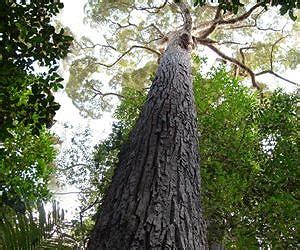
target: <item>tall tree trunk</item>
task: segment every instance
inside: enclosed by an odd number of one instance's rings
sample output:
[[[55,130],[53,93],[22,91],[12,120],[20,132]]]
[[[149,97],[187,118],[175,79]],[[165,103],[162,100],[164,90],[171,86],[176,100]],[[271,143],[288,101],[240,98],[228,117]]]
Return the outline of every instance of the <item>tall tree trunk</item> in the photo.
[[[189,33],[182,33],[173,38],[160,61],[158,69],[147,99],[136,125],[131,134],[128,144],[121,150],[119,163],[107,194],[104,200],[88,245],[88,249],[198,249],[206,249],[205,228],[200,205],[199,163],[196,120],[196,113],[192,88],[189,44],[191,39]]]

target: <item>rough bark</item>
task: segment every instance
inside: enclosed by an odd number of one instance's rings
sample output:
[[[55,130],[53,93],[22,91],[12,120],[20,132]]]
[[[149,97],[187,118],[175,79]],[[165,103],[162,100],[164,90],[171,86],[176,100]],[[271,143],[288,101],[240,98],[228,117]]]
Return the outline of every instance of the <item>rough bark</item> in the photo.
[[[214,242],[212,244],[211,242],[210,250],[225,250],[224,246],[221,245],[221,244]]]
[[[192,88],[189,46],[191,41],[189,33],[181,33],[172,39],[161,60],[146,102],[128,143],[121,151],[119,164],[117,168],[110,187],[104,201],[88,245],[88,249],[177,249],[206,249],[205,228],[200,205],[199,162],[196,121],[196,113]]]

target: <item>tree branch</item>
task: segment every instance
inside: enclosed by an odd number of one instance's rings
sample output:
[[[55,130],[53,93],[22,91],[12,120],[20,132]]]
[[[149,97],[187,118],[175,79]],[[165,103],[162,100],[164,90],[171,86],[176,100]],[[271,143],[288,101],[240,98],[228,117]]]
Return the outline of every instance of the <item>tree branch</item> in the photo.
[[[293,81],[286,79],[288,78],[283,77],[271,70],[265,70],[263,71],[262,71],[258,73],[254,74],[257,76],[265,74],[271,74],[283,80],[299,87],[300,85],[300,84],[297,83]]]
[[[98,95],[99,95],[103,98],[107,96],[116,96],[120,98],[124,98],[124,97],[123,95],[112,92],[110,92],[104,93],[99,90],[95,89],[92,85],[92,88],[95,93],[93,97],[94,98]]]
[[[160,12],[160,10],[164,8],[168,2],[168,0],[165,0],[162,5],[158,6],[146,7],[138,7],[134,5],[131,8],[135,10],[145,11],[149,13],[156,13]]]
[[[61,168],[57,169],[60,171],[66,171],[75,167],[81,166],[88,167],[88,164],[82,163],[78,163],[77,164],[73,164],[70,166],[65,168]]]
[[[234,58],[230,57],[226,55],[218,49],[211,44],[206,44],[207,48],[208,47],[221,57],[224,59],[233,63],[239,67],[245,70],[250,76],[252,84],[252,86],[258,89],[260,89],[259,85],[257,84],[255,79],[255,75],[251,69],[244,64]]]
[[[279,74],[274,72],[273,61],[273,57],[275,46],[281,41],[287,37],[289,35],[287,35],[278,39],[272,44],[270,56],[270,70],[265,70],[255,74],[257,76],[265,74],[271,74],[278,78],[290,83],[294,85],[299,86],[299,84],[279,75]]]
[[[282,29],[275,29],[270,27],[266,28],[259,27],[257,23],[257,21],[258,17],[265,11],[264,9],[262,10],[253,18],[254,22],[255,23],[250,24],[246,24],[242,25],[225,27],[223,29],[229,30],[232,29],[249,28],[255,28],[259,30],[266,31],[268,30],[276,32],[284,30]]]
[[[284,36],[280,38],[273,43],[271,48],[270,59],[270,70],[273,71],[273,55],[275,47],[281,40],[285,39],[288,35],[286,36]]]
[[[225,20],[225,19],[218,20],[218,24],[222,24],[220,25],[227,24],[233,24],[244,20],[248,18],[258,7],[262,6],[262,3],[258,3],[255,5],[246,12],[243,14],[237,17]]]
[[[210,42],[206,43],[202,43],[205,45],[215,52],[217,54],[224,59],[233,63],[237,66],[246,71],[250,76],[252,84],[252,86],[258,89],[260,89],[259,85],[257,84],[256,79],[255,77],[260,75],[267,74],[271,74],[281,79],[294,85],[299,86],[299,84],[279,75],[272,70],[268,70],[262,71],[258,73],[254,73],[251,69],[244,64],[244,58],[242,55],[242,62],[241,62],[234,58],[230,57],[226,55],[218,49],[217,48],[213,46],[211,42],[209,43]],[[245,48],[241,48],[244,49],[251,49],[254,47],[247,47]]]
[[[82,209],[81,208],[80,214],[81,214],[93,207],[95,204],[99,202],[99,198],[97,197],[95,201],[90,204],[86,207]]]
[[[158,57],[162,55],[157,51],[149,47],[140,45],[134,45],[132,46],[120,56],[112,63],[111,64],[107,64],[99,62],[95,63],[95,64],[107,67],[109,68],[112,67],[120,61],[123,57],[129,53],[134,49],[144,49],[150,51],[152,53],[157,55]]]
[[[221,15],[221,10],[217,9],[214,19],[208,22],[206,22],[206,25],[210,25],[207,29],[201,32],[197,37],[204,38],[208,37],[211,33],[213,33],[216,28],[220,25],[232,24],[237,23],[246,19],[259,7],[263,4],[259,3],[250,8],[250,10],[241,15],[237,17],[228,19],[224,19],[224,16]]]
[[[211,23],[210,27],[209,27],[203,31],[202,31],[200,36],[201,38],[205,38],[212,33],[216,29],[218,24],[218,20],[222,20],[221,11],[221,7],[219,6],[216,11],[214,19],[211,22]]]

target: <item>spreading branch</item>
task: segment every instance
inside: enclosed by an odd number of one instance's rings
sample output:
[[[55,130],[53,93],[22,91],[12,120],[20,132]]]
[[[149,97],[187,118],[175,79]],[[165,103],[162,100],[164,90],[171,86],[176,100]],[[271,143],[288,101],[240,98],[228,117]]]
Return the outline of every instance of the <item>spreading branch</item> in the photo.
[[[212,34],[219,25],[225,25],[238,23],[246,19],[258,8],[263,4],[259,3],[255,5],[246,12],[243,14],[237,17],[225,19],[224,16],[221,15],[221,12],[218,8],[217,10],[214,19],[210,21],[210,22],[206,24],[210,26],[209,27],[203,31],[203,30],[197,35],[201,38],[205,38]]]
[[[237,17],[228,19],[220,19],[218,20],[218,24],[222,25],[227,24],[232,24],[240,22],[246,19],[258,8],[262,6],[262,3],[258,3],[255,5],[246,12],[243,14]]]
[[[228,56],[222,52],[214,46],[211,44],[207,44],[206,46],[208,47],[221,57],[224,59],[233,63],[239,67],[247,72],[250,76],[252,84],[252,86],[258,89],[260,89],[259,85],[256,83],[255,76],[254,72],[248,67],[244,64],[236,59],[232,57]]]
[[[257,22],[259,15],[260,17],[265,10],[263,8],[259,13],[252,18],[254,22],[255,23],[244,24],[240,25],[236,25],[236,23],[227,27],[222,27],[222,29],[229,30],[234,29],[251,28],[255,28],[262,31],[271,31],[278,32],[281,31],[282,33],[285,26],[285,24],[282,29],[276,29],[272,27],[268,27],[264,28],[263,27],[259,27]]]
[[[274,71],[273,63],[274,55],[275,46],[281,41],[287,37],[288,37],[288,35],[286,36],[281,37],[274,42],[271,47],[270,60],[270,68],[269,70],[265,70],[255,74],[257,76],[267,74],[271,74],[278,78],[283,80],[294,85],[299,86],[299,84],[284,77],[275,72]]]
[[[262,71],[258,73],[254,73],[251,69],[242,62],[241,62],[234,58],[227,55],[222,52],[217,48],[210,43],[206,43],[208,44],[204,44],[208,47],[221,57],[226,60],[231,62],[240,68],[246,71],[250,76],[252,84],[252,86],[258,89],[260,89],[260,88],[256,81],[256,76],[262,75],[265,74],[271,74],[277,77],[278,78],[295,85],[298,86],[300,85],[295,82],[291,81],[275,72],[272,70],[268,70]],[[254,47],[249,47],[246,49],[250,49]]]

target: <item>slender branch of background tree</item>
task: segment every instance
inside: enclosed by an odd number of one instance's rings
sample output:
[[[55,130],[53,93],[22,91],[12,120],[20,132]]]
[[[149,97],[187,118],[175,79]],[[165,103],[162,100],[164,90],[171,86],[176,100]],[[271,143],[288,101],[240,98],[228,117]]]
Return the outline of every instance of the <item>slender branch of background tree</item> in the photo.
[[[156,13],[160,12],[160,10],[164,8],[168,2],[168,0],[165,0],[162,5],[158,6],[146,7],[138,7],[134,5],[131,8],[135,10],[145,11],[149,13]]]
[[[93,97],[94,98],[98,95],[99,95],[103,98],[107,96],[116,96],[120,98],[124,98],[124,96],[120,94],[112,92],[110,92],[104,93],[99,90],[98,90],[93,86],[91,86],[92,89],[95,93]]]
[[[112,63],[111,64],[107,64],[99,62],[95,63],[95,64],[107,67],[109,68],[112,67],[120,61],[120,60],[134,49],[144,49],[151,52],[152,54],[156,54],[158,57],[161,56],[161,53],[149,47],[140,45],[134,45],[132,46],[120,56]]]
[[[82,222],[83,214],[83,213],[95,206],[98,202],[99,204],[99,199],[97,196],[96,200],[86,207],[80,210],[82,211],[79,212],[80,222],[81,228],[83,225],[83,220]]]
[[[72,164],[71,166],[64,168],[60,168],[57,170],[62,171],[66,171],[75,167],[81,166],[86,167],[88,167],[88,164],[82,163],[78,163],[76,164]]]
[[[271,48],[270,59],[270,70],[273,71],[273,55],[275,47],[278,43],[287,37],[289,35],[285,36],[284,36],[276,40],[273,44]]]

